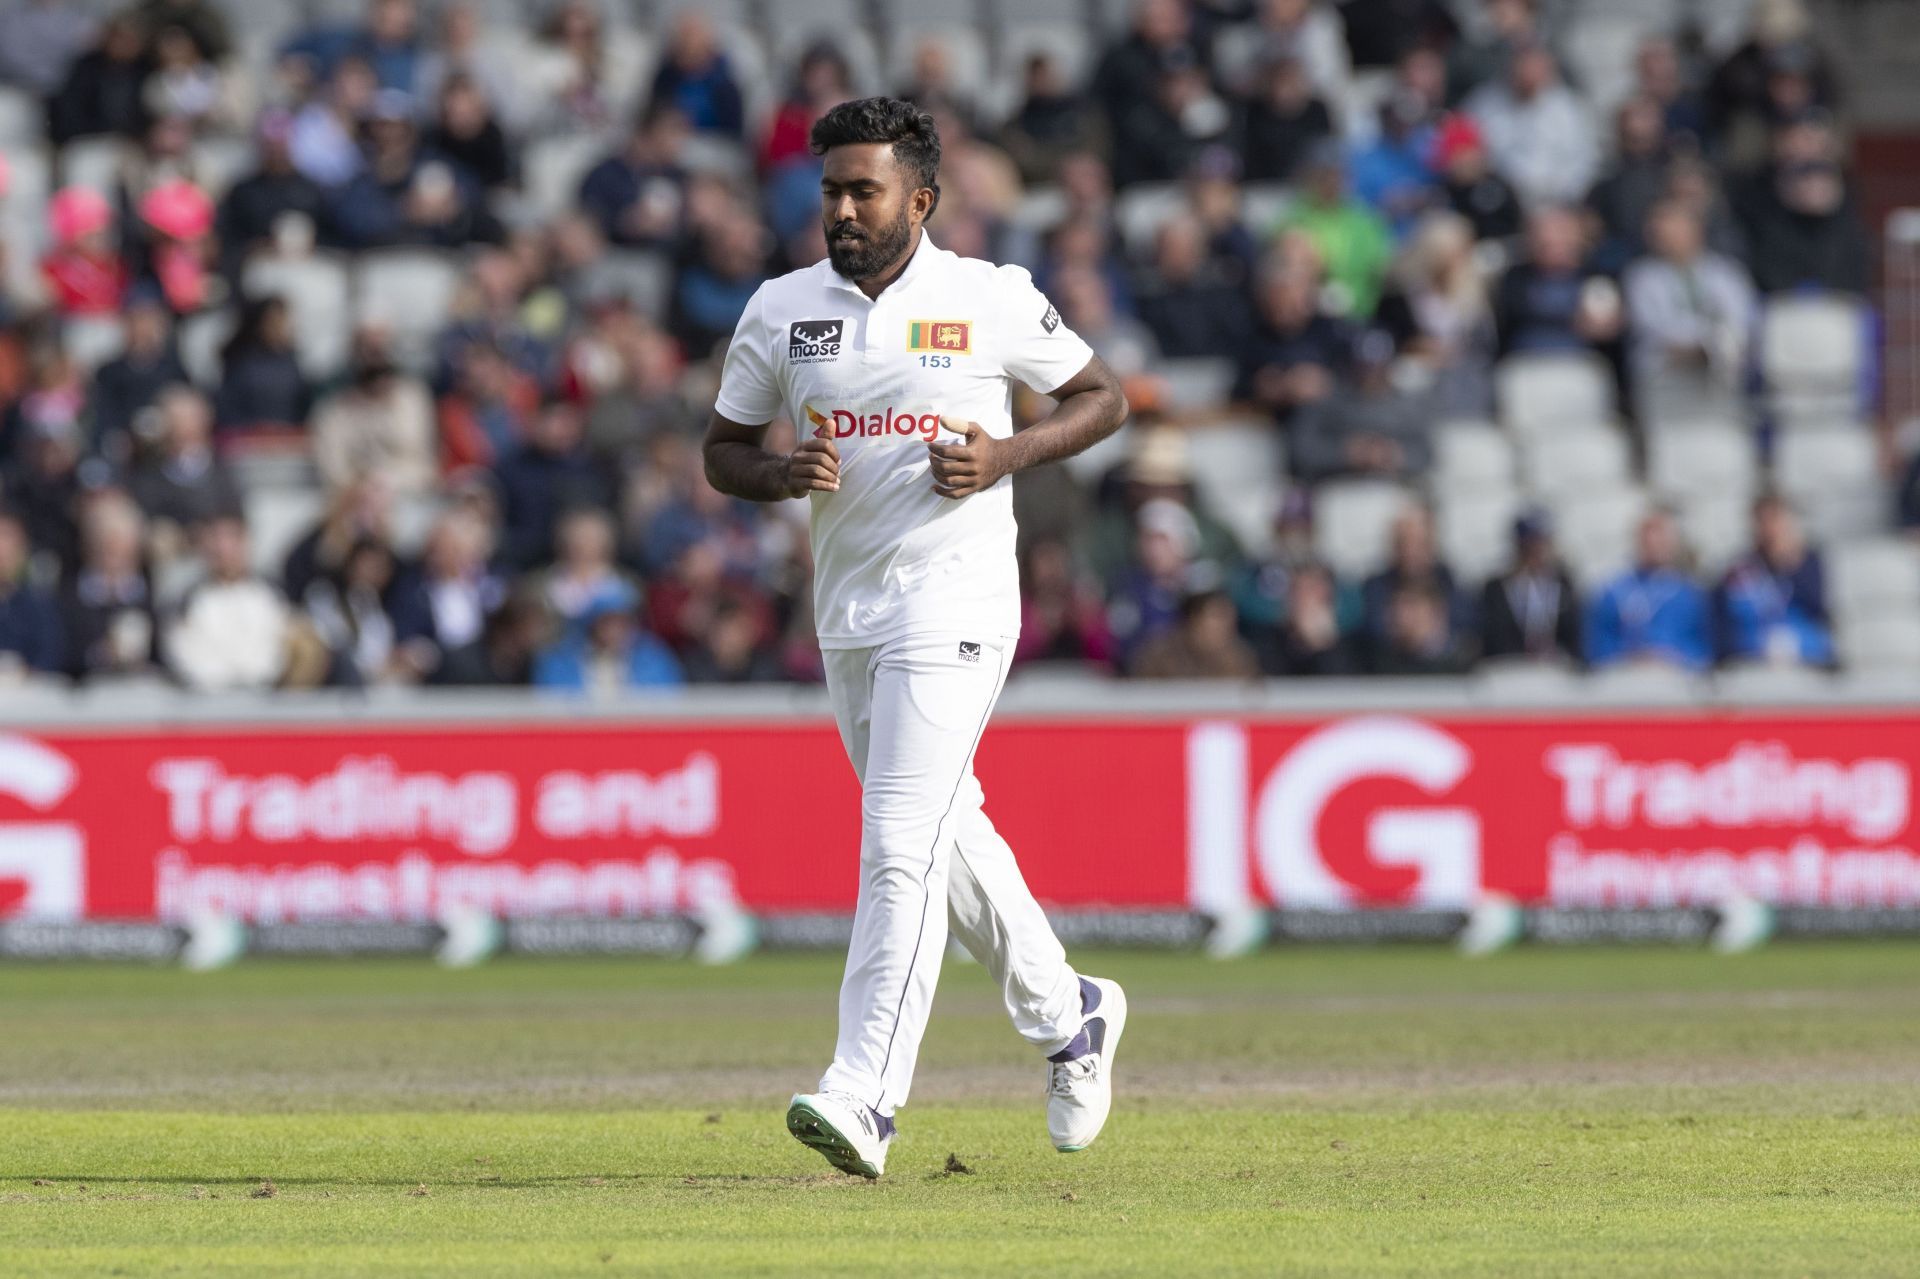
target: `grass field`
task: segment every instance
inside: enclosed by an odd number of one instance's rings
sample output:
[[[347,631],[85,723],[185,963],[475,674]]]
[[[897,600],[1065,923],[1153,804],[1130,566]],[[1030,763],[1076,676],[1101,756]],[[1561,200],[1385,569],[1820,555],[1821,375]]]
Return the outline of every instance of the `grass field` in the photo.
[[[1133,1006],[1114,1121],[1093,1151],[1061,1157],[1046,1142],[1040,1067],[1010,1032],[978,968],[949,966],[887,1179],[873,1185],[833,1173],[782,1129],[786,1095],[813,1082],[831,1049],[837,961],[827,956],[760,958],[727,970],[653,961],[517,961],[456,974],[405,962],[257,963],[210,975],[121,967],[0,968],[0,1275],[956,1274],[1621,1275],[1896,1275],[1920,1273],[1920,946],[1787,945],[1735,959],[1674,950],[1530,951],[1470,962],[1433,948],[1277,951],[1233,965],[1143,952],[1079,956],[1083,968],[1126,982]]]

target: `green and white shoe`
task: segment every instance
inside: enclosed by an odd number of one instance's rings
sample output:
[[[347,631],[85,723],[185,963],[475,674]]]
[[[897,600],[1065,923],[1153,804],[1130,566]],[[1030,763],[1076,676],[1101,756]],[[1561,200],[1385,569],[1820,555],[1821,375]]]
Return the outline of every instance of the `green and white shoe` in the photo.
[[[860,1099],[846,1093],[824,1092],[816,1094],[797,1094],[792,1098],[786,1119],[788,1129],[797,1140],[819,1152],[833,1166],[845,1172],[874,1180],[882,1175],[889,1146],[896,1132],[892,1118],[880,1115]]]

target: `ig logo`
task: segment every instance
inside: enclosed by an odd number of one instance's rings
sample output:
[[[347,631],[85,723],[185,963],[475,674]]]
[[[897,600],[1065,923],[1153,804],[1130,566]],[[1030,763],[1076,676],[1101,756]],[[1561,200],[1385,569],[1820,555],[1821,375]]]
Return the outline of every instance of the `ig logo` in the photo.
[[[1316,834],[1326,807],[1347,786],[1362,779],[1401,779],[1438,798],[1463,780],[1472,765],[1471,753],[1453,736],[1420,721],[1394,716],[1368,716],[1341,721],[1315,732],[1296,745],[1270,773],[1259,793],[1253,834],[1260,870],[1275,900],[1290,906],[1331,909],[1354,905],[1355,888],[1330,871]],[[1368,817],[1363,838],[1366,857],[1378,865],[1411,867],[1418,873],[1410,904],[1430,908],[1469,908],[1479,896],[1482,844],[1479,817],[1467,808],[1440,806],[1380,807]]]
[[[0,822],[0,915],[46,921],[75,921],[84,914],[85,837],[82,827],[60,822]],[[33,810],[44,811],[58,805],[72,790],[78,780],[71,760],[27,737],[0,732],[0,794],[20,800]],[[24,885],[24,895],[16,897],[9,890],[15,884]]]

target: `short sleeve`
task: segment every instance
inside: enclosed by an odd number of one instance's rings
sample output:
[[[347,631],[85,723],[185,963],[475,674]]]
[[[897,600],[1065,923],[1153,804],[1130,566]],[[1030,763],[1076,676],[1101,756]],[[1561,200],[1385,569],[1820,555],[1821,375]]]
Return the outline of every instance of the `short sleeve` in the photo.
[[[1057,309],[1033,284],[1028,270],[1017,266],[1002,266],[995,272],[1004,353],[1002,363],[1007,373],[1042,393],[1052,392],[1078,374],[1094,356],[1090,347],[1064,323]]]
[[[771,421],[782,409],[782,392],[769,359],[768,345],[765,339],[764,306],[765,286],[755,292],[743,311],[727,350],[714,409],[723,418],[746,425],[758,425]]]

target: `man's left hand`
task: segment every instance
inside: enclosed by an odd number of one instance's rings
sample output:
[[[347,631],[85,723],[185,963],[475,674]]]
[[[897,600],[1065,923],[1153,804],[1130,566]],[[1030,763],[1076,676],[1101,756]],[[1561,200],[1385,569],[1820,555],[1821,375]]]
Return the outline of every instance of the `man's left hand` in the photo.
[[[940,423],[944,431],[965,437],[961,443],[928,444],[935,493],[957,500],[988,489],[1008,472],[1002,457],[1001,443],[991,436],[977,423],[943,416]]]

